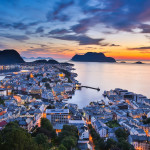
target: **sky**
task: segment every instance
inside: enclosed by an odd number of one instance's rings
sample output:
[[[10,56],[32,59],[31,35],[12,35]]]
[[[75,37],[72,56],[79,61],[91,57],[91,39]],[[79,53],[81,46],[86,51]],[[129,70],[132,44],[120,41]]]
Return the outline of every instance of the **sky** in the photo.
[[[16,49],[23,57],[50,57],[58,59],[60,58],[65,59],[69,59],[76,54],[83,54],[87,52],[103,52],[107,56],[111,56],[118,60],[150,60],[150,0],[0,0],[0,50],[9,49]]]

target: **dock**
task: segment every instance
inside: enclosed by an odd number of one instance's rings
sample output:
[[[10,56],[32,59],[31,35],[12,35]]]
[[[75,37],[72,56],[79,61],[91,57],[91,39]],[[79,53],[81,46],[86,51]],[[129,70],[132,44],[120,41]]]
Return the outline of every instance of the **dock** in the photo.
[[[100,91],[100,88],[99,87],[97,88],[92,87],[88,86],[81,86],[81,87],[93,89],[99,91]]]

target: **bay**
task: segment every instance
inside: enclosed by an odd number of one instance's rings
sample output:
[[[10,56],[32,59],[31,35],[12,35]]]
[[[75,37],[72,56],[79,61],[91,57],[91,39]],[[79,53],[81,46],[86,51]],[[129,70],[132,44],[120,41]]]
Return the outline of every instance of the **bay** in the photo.
[[[126,89],[132,92],[134,92],[138,94],[142,94],[150,98],[150,66],[149,62],[145,64],[119,63],[107,63],[87,62],[72,62],[75,66],[73,67],[77,70],[73,71],[78,74],[78,77],[76,78],[82,85],[89,86],[97,88],[99,87],[100,88],[100,92],[96,91],[97,90],[83,88],[80,90],[76,90],[74,95],[72,97],[68,102],[78,104],[79,108],[82,108],[86,106],[92,101],[98,101],[105,98],[102,95],[104,91],[105,90],[109,90],[117,88],[121,88]]]

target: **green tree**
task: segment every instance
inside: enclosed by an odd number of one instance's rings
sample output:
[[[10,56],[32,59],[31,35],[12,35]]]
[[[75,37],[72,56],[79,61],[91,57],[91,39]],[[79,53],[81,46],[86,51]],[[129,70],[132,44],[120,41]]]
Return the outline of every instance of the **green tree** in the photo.
[[[0,149],[9,150],[26,150],[30,149],[34,150],[38,150],[37,144],[36,144],[31,136],[27,131],[22,128],[19,127],[17,123],[9,123],[1,132],[1,140]]]
[[[55,106],[50,104],[51,105],[47,106],[47,109],[55,109]]]
[[[67,136],[69,137],[65,137],[62,141],[61,143],[69,150],[70,150],[70,149],[75,147],[77,143],[77,139],[73,136]]]
[[[48,84],[50,83],[45,83],[46,90],[47,89],[51,89],[50,85]]]
[[[58,148],[58,150],[67,150],[67,149],[62,143]]]
[[[77,140],[78,138],[78,130],[75,126],[65,125],[64,125],[61,133],[59,133],[58,142],[60,143],[65,137],[72,136],[76,138]]]
[[[122,140],[122,141],[118,143],[118,147],[123,150],[134,150],[134,147],[126,141],[124,140]]]
[[[41,127],[37,129],[35,133],[33,133],[33,136],[37,136],[35,135],[43,133],[46,137],[47,135],[48,139],[52,140],[51,141],[52,146],[54,144],[56,144],[57,137],[56,132],[53,128],[52,124],[50,122],[47,118],[41,118]]]
[[[148,118],[142,122],[145,124],[150,124],[150,118]]]
[[[1,105],[5,105],[4,101],[0,96],[0,105],[3,104]]]
[[[126,139],[128,136],[127,132],[123,129],[120,128],[116,130],[115,133],[117,137],[118,138],[122,138]]]
[[[41,118],[41,127],[50,131],[54,130],[53,129],[53,127],[49,120],[46,118]]]
[[[41,134],[37,134],[37,137],[36,135],[35,140],[38,145],[39,146],[43,147],[44,150],[47,150],[49,148],[48,137],[46,136],[42,133]]]
[[[66,131],[71,132],[69,133],[77,138],[78,138],[78,130],[76,126],[70,125],[64,125],[62,131]]]
[[[26,77],[28,81],[30,77],[30,76],[31,75],[27,75]]]
[[[108,139],[106,143],[106,149],[108,150],[112,148],[114,148],[117,143],[117,142],[112,139]]]

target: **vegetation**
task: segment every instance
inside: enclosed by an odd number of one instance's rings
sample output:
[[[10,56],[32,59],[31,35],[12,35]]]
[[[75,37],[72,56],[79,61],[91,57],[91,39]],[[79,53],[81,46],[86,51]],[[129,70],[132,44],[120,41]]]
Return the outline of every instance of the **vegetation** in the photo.
[[[74,126],[64,125],[61,133],[57,136],[55,131],[49,120],[45,118],[42,118],[41,121],[41,127],[36,130],[32,135],[34,138],[37,144],[45,150],[47,150],[48,146],[52,149],[63,150],[70,150],[71,148],[75,148],[77,144],[78,136],[78,131],[76,127]],[[47,142],[50,141],[52,142]]]
[[[150,124],[150,118],[148,118],[142,122],[145,124]]]
[[[37,137],[36,135],[35,140],[38,145],[38,147],[42,147],[44,150],[48,150],[49,148],[49,146],[48,137],[42,133],[41,134],[37,134]]]
[[[116,150],[118,149],[121,150],[119,149],[124,150],[134,150],[133,146],[128,143],[127,140],[128,135],[124,130],[119,128],[115,133],[118,139],[118,142],[114,141],[113,139],[109,139],[105,142],[104,143],[104,139],[99,136],[99,135],[91,125],[88,125],[90,132],[90,134],[92,137],[93,142],[95,150],[111,150],[115,149]]]
[[[45,134],[43,135],[48,136],[46,137],[53,142],[50,144],[54,144],[56,140],[57,135],[56,134],[55,130],[54,130],[52,125],[48,119],[46,118],[41,118],[41,127],[37,128],[36,132],[31,135],[35,136],[39,134]]]
[[[116,130],[115,133],[118,139],[120,138],[127,139],[128,135],[126,131],[123,129],[120,128]]]
[[[62,147],[63,147],[64,150],[69,150],[76,147],[78,138],[78,130],[75,126],[65,125],[64,125],[61,133],[59,133],[58,138],[59,150],[61,146]]]
[[[124,129],[119,128],[119,129],[116,130],[115,133],[118,139],[117,147],[123,150],[134,150],[134,147],[130,144],[127,142],[128,134]]]
[[[37,73],[39,74],[34,74],[34,77],[43,76],[43,74],[41,73]]]
[[[88,125],[90,132],[90,134],[92,137],[93,142],[95,150],[104,150],[106,146],[105,147],[105,143],[103,139],[103,137],[102,139],[99,135],[92,126],[93,125]]]
[[[47,118],[41,118],[41,128],[48,129],[46,130],[52,131],[53,129],[53,127],[50,122]]]
[[[29,80],[30,76],[29,73],[26,77],[28,81]]]
[[[118,127],[120,126],[118,122],[115,120],[111,121],[110,121],[106,123],[107,126],[111,128]]]
[[[42,82],[51,82],[51,79],[47,78],[44,78],[43,77]]]
[[[67,150],[67,149],[62,143],[58,148],[58,150]]]
[[[4,101],[0,96],[0,105],[3,104],[1,105],[5,105]]]
[[[46,109],[55,109],[55,105],[50,105],[46,107],[48,108]]]
[[[25,150],[30,149],[35,150],[39,150],[38,146],[34,140],[28,132],[22,128],[20,128],[18,124],[14,122],[7,124],[5,128],[0,132],[0,149],[7,150]],[[44,150],[41,146],[40,150]]]
[[[48,149],[55,150],[65,150],[76,149],[78,138],[78,130],[75,126],[65,125],[64,125],[61,133],[57,136],[56,133],[48,119],[42,117],[41,122],[41,127],[36,129],[32,134],[32,135],[22,128],[15,122],[8,123],[4,129],[0,132],[0,149],[9,150],[26,150],[30,149],[35,150],[50,150]],[[89,125],[90,134],[91,134],[93,141],[95,150],[110,150],[114,149],[129,150],[133,150],[134,148],[127,141],[128,134],[124,130],[119,128],[115,133],[118,139],[118,143],[112,139],[108,139],[105,143],[104,139],[99,136],[91,125]]]
[[[46,90],[47,89],[51,89],[50,85],[48,84],[50,83],[45,83]]]

